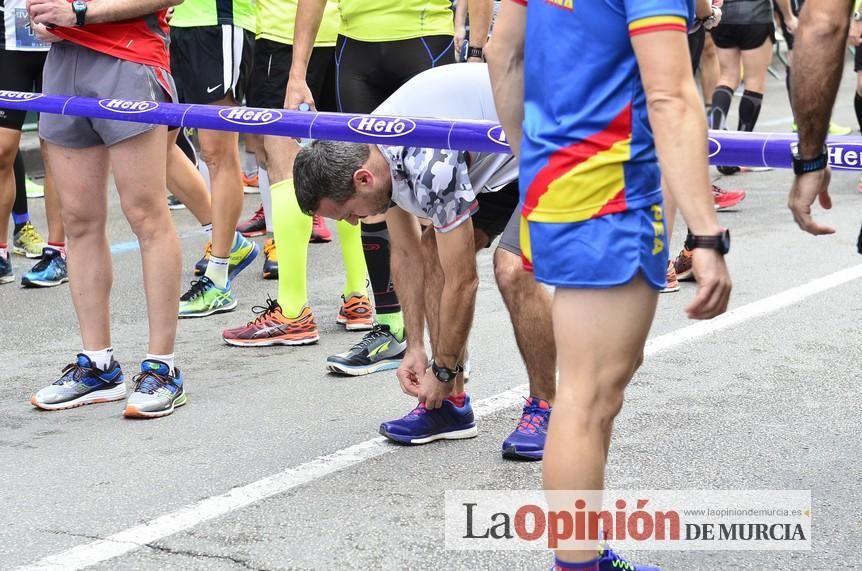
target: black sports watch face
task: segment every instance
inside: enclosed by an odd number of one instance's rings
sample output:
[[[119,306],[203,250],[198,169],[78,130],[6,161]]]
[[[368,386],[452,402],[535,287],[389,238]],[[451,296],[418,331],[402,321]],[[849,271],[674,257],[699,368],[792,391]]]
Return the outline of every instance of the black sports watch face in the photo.
[[[86,14],[87,10],[87,2],[84,0],[74,0],[71,5],[74,12],[76,16],[76,26],[83,26],[85,23]]]
[[[463,369],[459,366],[454,369],[440,367],[432,360],[431,368],[433,373],[438,380],[443,383],[448,383],[454,380],[461,371]]]
[[[724,229],[720,234],[712,236],[701,236],[688,234],[685,242],[685,246],[688,250],[692,250],[698,248],[712,249],[717,251],[724,256],[729,252],[731,242],[729,229]]]

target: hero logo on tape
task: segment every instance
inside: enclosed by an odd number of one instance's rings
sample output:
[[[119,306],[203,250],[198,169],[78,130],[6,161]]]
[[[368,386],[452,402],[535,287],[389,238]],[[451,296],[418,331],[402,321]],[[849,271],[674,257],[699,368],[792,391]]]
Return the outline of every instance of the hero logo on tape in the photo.
[[[712,137],[708,137],[708,158],[711,158],[717,155],[720,151],[722,147],[720,142],[716,139]]]
[[[224,120],[228,122],[240,125],[255,126],[267,125],[279,121],[284,116],[281,112],[277,110],[236,107],[237,108],[224,109],[220,110],[218,114]]]
[[[99,106],[106,110],[125,114],[142,113],[158,108],[159,103],[151,101],[137,101],[118,99],[102,99],[98,101]]]
[[[348,122],[348,127],[354,132],[376,137],[396,137],[408,134],[416,129],[416,125],[411,119],[392,117],[353,117]]]
[[[32,93],[12,91],[4,90],[0,90],[0,101],[7,101],[11,102],[22,101],[28,101],[43,97],[43,94],[39,93]]]
[[[487,135],[490,140],[500,145],[508,148],[509,146],[506,135],[501,126],[498,125],[493,127],[487,131]]]
[[[843,170],[862,170],[862,145],[832,143],[827,145],[828,151],[828,162],[831,167]]]

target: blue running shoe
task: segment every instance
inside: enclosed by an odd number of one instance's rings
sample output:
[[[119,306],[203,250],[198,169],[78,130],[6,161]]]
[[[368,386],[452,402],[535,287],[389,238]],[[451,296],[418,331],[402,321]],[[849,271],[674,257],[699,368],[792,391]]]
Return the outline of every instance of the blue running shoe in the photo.
[[[441,439],[465,439],[477,436],[477,429],[469,396],[466,396],[463,407],[458,407],[449,400],[444,400],[442,407],[434,410],[428,410],[422,402],[403,418],[382,423],[379,430],[380,434],[396,442],[404,444],[424,444]]]
[[[659,567],[652,566],[636,565],[631,563],[612,551],[609,547],[605,546],[596,560],[577,564],[567,564],[556,561],[550,571],[567,571],[570,569],[577,569],[589,571],[597,570],[598,571],[661,571]]]
[[[44,247],[42,253],[42,257],[40,261],[35,264],[31,270],[22,277],[21,286],[25,288],[32,288],[53,287],[68,282],[68,277],[66,261],[59,250],[49,247]]]
[[[548,401],[535,397],[530,397],[524,406],[521,418],[517,427],[503,442],[502,451],[503,458],[519,460],[542,460],[544,448],[551,411],[551,407]]]
[[[126,390],[121,369],[118,363],[112,359],[107,370],[98,369],[86,355],[78,353],[76,362],[68,365],[63,369],[63,375],[55,382],[37,392],[31,399],[31,405],[46,410],[56,410],[67,409],[89,404],[122,400],[126,395]]]
[[[15,277],[12,267],[10,255],[7,253],[6,257],[0,256],[0,284],[8,283],[14,281]]]
[[[229,257],[228,280],[233,281],[238,274],[255,260],[260,251],[259,245],[247,239],[238,232],[236,232],[235,242],[230,252]],[[202,276],[205,274],[209,259],[212,253],[212,244],[210,240],[205,247],[203,257],[195,264],[194,273],[195,276]]]
[[[135,386],[134,392],[130,395],[124,412],[124,417],[139,418],[154,418],[166,416],[172,414],[175,408],[186,404],[187,398],[183,388],[183,378],[179,369],[175,368],[172,376],[168,365],[160,361],[147,359],[141,363],[141,373],[134,378]]]

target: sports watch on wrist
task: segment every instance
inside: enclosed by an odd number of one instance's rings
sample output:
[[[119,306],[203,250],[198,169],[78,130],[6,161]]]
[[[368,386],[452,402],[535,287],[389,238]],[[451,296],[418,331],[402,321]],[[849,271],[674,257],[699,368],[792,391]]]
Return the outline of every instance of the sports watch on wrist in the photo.
[[[475,58],[484,59],[484,49],[480,47],[468,46],[466,58]]]
[[[824,145],[819,156],[811,159],[803,159],[800,154],[798,148],[794,146],[792,154],[793,160],[793,169],[795,174],[798,175],[814,172],[825,169],[828,164],[828,148]]]
[[[85,25],[86,16],[87,10],[87,0],[74,0],[71,4],[74,13],[76,18],[75,26],[79,27]]]
[[[439,382],[446,383],[452,382],[463,370],[463,367],[459,365],[454,369],[438,366],[436,361],[432,360],[431,367],[433,373]]]
[[[685,249],[692,250],[698,248],[712,249],[718,251],[721,255],[725,255],[729,252],[730,246],[730,234],[728,229],[723,229],[722,232],[716,235],[694,235],[689,231],[685,241]]]

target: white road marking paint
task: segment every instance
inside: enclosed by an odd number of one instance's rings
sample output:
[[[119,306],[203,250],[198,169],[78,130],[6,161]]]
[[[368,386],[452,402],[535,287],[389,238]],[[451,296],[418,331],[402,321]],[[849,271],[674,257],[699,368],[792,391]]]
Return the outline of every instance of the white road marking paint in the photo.
[[[223,494],[210,497],[137,526],[122,531],[103,539],[90,542],[44,558],[24,567],[19,567],[19,571],[44,570],[79,570],[136,550],[148,544],[212,520],[257,502],[398,449],[380,436],[318,458],[241,487],[234,488]],[[649,340],[644,351],[650,356],[771,313],[800,302],[810,297],[862,277],[862,263],[729,311],[716,319],[696,323]],[[474,411],[477,417],[487,416],[519,404],[528,392],[528,385],[524,384],[474,403]]]

